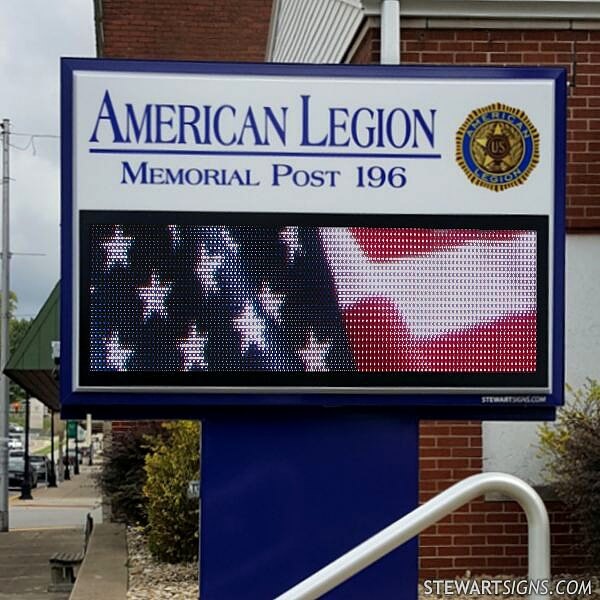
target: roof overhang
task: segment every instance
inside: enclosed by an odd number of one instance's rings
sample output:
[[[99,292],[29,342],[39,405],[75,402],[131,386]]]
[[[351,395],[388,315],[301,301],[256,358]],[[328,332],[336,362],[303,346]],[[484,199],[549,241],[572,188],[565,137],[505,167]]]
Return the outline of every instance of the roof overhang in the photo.
[[[266,58],[268,62],[340,63],[352,56],[352,50],[368,28],[378,27],[382,0],[274,0]],[[399,5],[402,27],[413,28],[478,28],[579,29],[600,28],[600,0],[431,0],[400,0]]]
[[[52,357],[52,341],[59,341],[59,288],[57,284],[33,321],[19,344],[10,357],[4,372],[10,379],[22,387],[30,396],[38,398],[41,402],[53,410],[59,410],[59,387],[57,373],[57,368]]]

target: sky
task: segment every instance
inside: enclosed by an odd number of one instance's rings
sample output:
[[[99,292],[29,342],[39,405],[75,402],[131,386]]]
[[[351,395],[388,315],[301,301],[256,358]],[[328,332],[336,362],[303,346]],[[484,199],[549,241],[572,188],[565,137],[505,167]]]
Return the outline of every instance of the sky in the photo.
[[[10,150],[10,248],[13,255],[11,262],[11,289],[16,292],[18,299],[17,316],[30,318],[36,315],[59,278],[60,149],[59,72],[60,56],[83,57],[95,56],[95,41],[92,0],[3,0],[0,24],[0,119],[10,119],[11,132],[57,136],[48,138],[42,137],[32,139],[30,135],[12,135]],[[45,256],[23,256],[19,253],[39,253]]]

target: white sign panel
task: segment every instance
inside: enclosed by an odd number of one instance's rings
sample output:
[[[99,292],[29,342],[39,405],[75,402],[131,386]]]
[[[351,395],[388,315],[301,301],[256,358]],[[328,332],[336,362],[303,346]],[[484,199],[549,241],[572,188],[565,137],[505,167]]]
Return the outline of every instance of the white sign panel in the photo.
[[[306,212],[399,214],[551,214],[554,202],[554,82],[542,79],[513,80],[419,79],[325,78],[224,75],[82,72],[74,76],[75,117],[76,201],[77,209],[275,212]],[[481,115],[471,117],[467,138],[479,129],[486,145],[497,127],[506,133],[506,148],[537,131],[540,140],[536,167],[529,160],[521,169],[522,185],[513,170],[519,157],[508,155],[486,163],[473,156],[485,187],[515,183],[501,193],[483,193],[456,163],[456,137],[473,112],[484,110]]]

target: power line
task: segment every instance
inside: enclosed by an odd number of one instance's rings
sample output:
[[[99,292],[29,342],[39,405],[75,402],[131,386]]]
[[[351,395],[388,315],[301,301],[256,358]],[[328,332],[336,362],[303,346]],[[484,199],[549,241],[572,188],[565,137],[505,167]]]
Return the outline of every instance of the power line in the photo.
[[[11,131],[10,134],[12,135],[26,137],[47,138],[56,139],[60,139],[60,135],[50,134],[29,133],[25,132],[15,132]]]
[[[8,142],[8,145],[20,151],[26,151],[30,148],[32,148],[32,152],[35,157],[37,155],[37,151],[35,143],[35,139],[60,139],[60,135],[50,134],[35,133],[23,132],[12,132],[11,130],[10,134],[14,136],[29,137],[29,140],[25,146],[21,146]]]
[[[36,150],[35,146],[34,137],[31,137],[28,143],[24,146],[19,146],[15,144],[9,142],[9,146],[16,149],[21,151],[25,151],[32,147],[33,153],[35,156],[36,154]]]

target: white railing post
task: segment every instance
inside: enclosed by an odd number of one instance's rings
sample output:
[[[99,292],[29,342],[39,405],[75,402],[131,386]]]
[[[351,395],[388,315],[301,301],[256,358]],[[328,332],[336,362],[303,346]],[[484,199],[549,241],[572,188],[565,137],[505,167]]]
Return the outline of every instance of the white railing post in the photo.
[[[315,600],[398,547],[441,519],[470,501],[488,492],[499,492],[516,500],[525,511],[528,525],[528,574],[530,580],[550,580],[550,534],[548,514],[543,502],[534,489],[517,477],[502,473],[485,473],[472,476],[454,485],[403,517],[281,595],[274,600]],[[548,594],[530,594],[530,600],[548,600]]]

